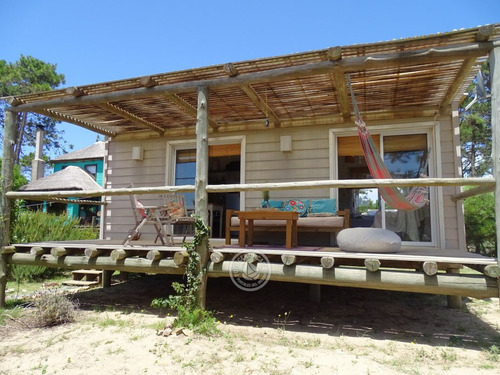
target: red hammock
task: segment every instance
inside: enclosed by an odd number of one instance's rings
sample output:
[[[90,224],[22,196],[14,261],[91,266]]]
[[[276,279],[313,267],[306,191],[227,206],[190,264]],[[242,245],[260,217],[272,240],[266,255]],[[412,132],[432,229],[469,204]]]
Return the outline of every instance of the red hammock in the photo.
[[[355,120],[358,130],[358,135],[360,139],[366,161],[372,178],[377,179],[391,179],[392,177],[376,147],[359,112],[354,94],[351,85],[349,75],[347,75],[347,80],[352,100],[356,118]],[[399,191],[397,187],[378,187],[379,192],[386,202],[393,208],[410,211],[420,208],[429,202],[428,195],[428,187],[418,186],[413,188],[406,197]]]

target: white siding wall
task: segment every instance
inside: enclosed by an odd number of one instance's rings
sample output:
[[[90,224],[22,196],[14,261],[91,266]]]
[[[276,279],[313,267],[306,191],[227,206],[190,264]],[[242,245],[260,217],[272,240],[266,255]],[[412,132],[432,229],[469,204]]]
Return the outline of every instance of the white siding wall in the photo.
[[[135,187],[152,186],[161,186],[165,184],[166,139],[150,139],[146,140],[115,142],[109,141],[109,150],[107,176],[106,188],[124,188],[133,183]],[[105,238],[125,238],[128,232],[134,226],[134,220],[130,200],[128,196],[107,197],[108,204],[106,212]],[[158,195],[145,195],[137,198],[145,205],[158,205]],[[141,146],[144,150],[144,159],[141,161],[132,160],[132,147]],[[152,228],[147,228],[142,236],[146,236],[149,232],[154,239]]]
[[[287,182],[318,180],[329,180],[329,127],[319,128],[285,129],[264,129],[258,132],[247,134],[246,142],[246,183]],[[312,190],[270,191],[271,200],[282,200],[296,198],[329,198],[329,189],[316,189]],[[259,192],[247,192],[245,208],[259,207],[263,195]],[[292,137],[292,152],[280,152],[280,135],[287,135]]]
[[[446,248],[452,248],[465,250],[464,246],[465,242],[465,230],[463,226],[463,212],[462,208],[463,200],[456,203],[451,200],[452,196],[460,192],[460,188],[456,187],[443,187],[443,197],[442,201],[444,221],[444,243]],[[459,138],[457,141],[457,135],[454,123],[451,116],[443,117],[440,120],[440,140],[442,168],[442,178],[450,178],[461,177],[461,164],[459,148]]]
[[[246,133],[246,164],[245,183],[283,182],[291,181],[326,180],[330,178],[330,158],[329,131],[331,126],[310,127],[301,128],[273,129],[264,129]],[[109,145],[109,155],[106,188],[126,187],[132,182],[136,187],[147,186],[161,186],[165,184],[166,156],[167,138],[116,142],[111,141]],[[134,222],[129,197],[108,197],[107,215],[105,233],[105,238],[124,238]],[[465,237],[458,216],[460,211],[450,197],[458,192],[456,188],[443,188],[444,195],[442,200],[444,223],[444,242],[447,248],[459,248],[460,236]],[[453,143],[454,138],[451,116],[440,120],[440,139],[442,170],[442,177],[459,177],[459,169],[460,161]],[[330,189],[271,191],[271,199],[278,200],[297,198],[330,198]],[[258,207],[262,199],[262,192],[247,192],[243,206],[248,209]],[[292,152],[280,152],[280,135],[288,135],[292,137]],[[144,161],[133,161],[131,157],[133,145],[144,147]],[[155,194],[140,197],[141,202],[146,205],[154,205],[158,203],[158,198]],[[154,237],[153,231],[148,232]]]

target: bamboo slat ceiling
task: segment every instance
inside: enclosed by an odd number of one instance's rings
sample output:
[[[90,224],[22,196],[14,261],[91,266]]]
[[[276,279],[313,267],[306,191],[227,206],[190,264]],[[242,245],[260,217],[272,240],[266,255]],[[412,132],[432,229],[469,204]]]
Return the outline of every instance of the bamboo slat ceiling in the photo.
[[[345,74],[349,73],[361,112],[365,118],[382,119],[431,116],[448,107],[452,100],[462,95],[465,88],[475,74],[479,65],[488,55],[489,51],[500,43],[500,24],[427,36],[369,44],[345,46],[303,53],[218,65],[64,89],[9,98],[14,110],[37,112],[111,136],[119,136],[147,132],[159,135],[166,134],[192,133],[196,122],[197,86],[208,86],[210,95],[209,116],[212,129],[219,132],[248,129],[262,125],[267,117],[271,120],[271,126],[282,127],[324,123],[351,121],[352,106],[347,90]]]

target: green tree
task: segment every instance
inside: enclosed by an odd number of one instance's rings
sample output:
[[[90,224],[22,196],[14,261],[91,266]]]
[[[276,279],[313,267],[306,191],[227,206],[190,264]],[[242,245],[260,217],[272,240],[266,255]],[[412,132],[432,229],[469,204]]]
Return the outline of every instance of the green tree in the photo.
[[[476,79],[468,88],[469,96],[462,104],[460,108],[460,130],[462,154],[462,173],[464,177],[480,177],[492,174],[492,160],[491,156],[492,150],[491,107],[491,102],[489,98],[485,97],[479,97],[476,103],[466,109],[468,105],[473,99],[477,90],[478,83]],[[482,76],[485,84],[486,94],[489,94],[488,84],[490,80],[489,67],[488,61],[481,66]]]
[[[486,255],[495,256],[496,248],[495,244],[496,240],[494,202],[494,193],[488,193],[481,195],[467,198],[464,202],[466,234],[466,240],[469,250]]]
[[[460,126],[462,157],[462,172],[464,177],[480,177],[492,175],[493,162],[492,155],[491,101],[488,96],[490,94],[489,87],[490,77],[488,60],[481,66],[482,78],[484,82],[485,96],[477,98],[475,103],[466,109],[474,98],[478,84],[477,79],[469,86],[468,90],[470,94],[460,107]],[[470,251],[474,251],[486,255],[496,256],[496,240],[494,194],[490,193],[464,199],[464,206],[466,237],[467,245]]]
[[[20,59],[13,64],[0,59],[0,97],[5,97],[47,91],[54,89],[65,83],[65,76],[56,72],[56,65],[44,62],[33,57],[21,55]],[[44,154],[52,153],[56,155],[66,152],[67,144],[63,137],[64,131],[57,129],[58,122],[48,117],[32,113],[19,113],[17,117],[17,140],[15,148],[15,163],[21,165],[23,173],[27,173],[30,168],[34,155],[32,151],[35,144],[37,126],[43,126],[45,131],[44,144]],[[5,100],[0,100],[0,120],[3,124],[6,104]]]

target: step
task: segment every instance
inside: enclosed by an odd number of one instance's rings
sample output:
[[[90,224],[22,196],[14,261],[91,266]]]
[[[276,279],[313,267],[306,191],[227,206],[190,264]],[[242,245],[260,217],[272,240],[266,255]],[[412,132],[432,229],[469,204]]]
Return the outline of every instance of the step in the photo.
[[[74,286],[92,286],[99,285],[99,282],[97,281],[93,281],[75,280],[68,280],[62,282],[63,285]]]
[[[86,270],[82,269],[84,270],[75,270],[71,272],[74,274],[92,274],[97,275],[102,274],[102,270]]]
[[[102,275],[102,271],[98,270],[74,270],[76,271],[72,271],[73,279],[73,280],[78,281],[94,281],[98,282],[101,279]]]

